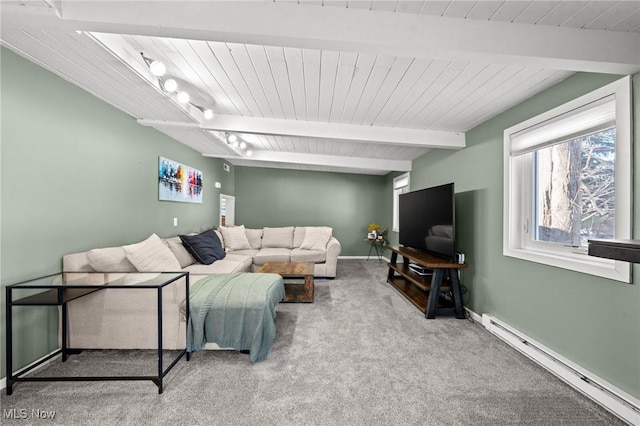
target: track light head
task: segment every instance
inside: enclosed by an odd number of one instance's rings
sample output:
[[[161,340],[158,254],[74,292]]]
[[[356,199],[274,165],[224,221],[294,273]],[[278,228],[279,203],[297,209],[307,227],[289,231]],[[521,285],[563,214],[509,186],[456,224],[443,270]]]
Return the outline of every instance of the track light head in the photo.
[[[177,93],[177,99],[180,103],[184,104],[186,104],[189,102],[190,98],[189,94],[186,92],[182,91]]]
[[[175,92],[177,88],[177,81],[172,78],[168,78],[170,79],[165,80],[163,84],[163,88],[168,92]]]

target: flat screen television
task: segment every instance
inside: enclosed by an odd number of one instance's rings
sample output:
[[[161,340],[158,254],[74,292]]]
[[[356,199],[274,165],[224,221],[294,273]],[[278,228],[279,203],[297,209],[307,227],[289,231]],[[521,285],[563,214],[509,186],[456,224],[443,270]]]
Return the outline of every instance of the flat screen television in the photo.
[[[399,196],[399,243],[403,246],[426,252],[450,261],[454,261],[455,255],[455,203],[454,182],[444,185],[408,192]]]

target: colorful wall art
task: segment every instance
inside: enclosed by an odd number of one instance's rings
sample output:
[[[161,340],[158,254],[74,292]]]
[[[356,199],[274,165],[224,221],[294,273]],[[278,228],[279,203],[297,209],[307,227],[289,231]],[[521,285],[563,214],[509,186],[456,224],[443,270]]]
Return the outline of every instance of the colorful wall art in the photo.
[[[202,203],[203,186],[202,172],[180,163],[163,157],[159,157],[159,201],[174,201],[179,202]]]

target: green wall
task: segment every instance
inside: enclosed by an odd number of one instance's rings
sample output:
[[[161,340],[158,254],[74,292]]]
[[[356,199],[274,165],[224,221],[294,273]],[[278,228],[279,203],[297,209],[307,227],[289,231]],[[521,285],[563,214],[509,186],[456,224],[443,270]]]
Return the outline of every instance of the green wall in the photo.
[[[154,232],[162,237],[210,228],[218,223],[219,190],[214,187],[214,181],[221,181],[223,192],[233,195],[233,172],[223,172],[222,160],[207,158],[154,129],[137,125],[136,120],[75,86],[6,49],[1,49],[1,139],[1,242],[0,283],[4,285],[60,271],[63,254],[99,247],[139,242]],[[14,329],[18,347],[14,352],[16,367],[28,363],[57,348],[57,314],[54,308],[17,308]],[[158,201],[157,167],[160,155],[201,170],[204,177],[203,204]],[[4,290],[2,296],[2,349],[4,353]],[[173,226],[173,217],[178,217],[178,227]]]
[[[391,224],[385,221],[387,215],[385,211],[389,203],[384,191],[384,176],[372,176],[352,174],[316,172],[262,168],[235,167],[236,201],[236,224],[242,224],[250,228],[259,228],[267,226],[301,226],[324,225],[332,227],[334,236],[341,242],[342,248],[341,256],[362,256],[368,253],[369,245],[362,239],[366,237],[368,223],[372,222],[381,223],[387,227]]]
[[[434,150],[413,162],[410,187],[414,190],[453,181],[456,188],[456,227],[457,249],[465,253],[470,266],[464,273],[464,283],[471,291],[467,307],[480,314],[485,313],[493,315],[632,395],[640,398],[640,285],[633,285],[508,257],[502,256],[503,198],[503,130],[511,126],[620,78],[610,75],[577,74],[466,133],[467,148],[458,151]],[[634,76],[635,140],[640,140],[640,73]],[[639,150],[635,150],[635,188],[640,187]],[[640,223],[640,196],[634,196],[635,229]],[[637,265],[633,272],[640,272]],[[387,192],[391,188],[387,181]]]

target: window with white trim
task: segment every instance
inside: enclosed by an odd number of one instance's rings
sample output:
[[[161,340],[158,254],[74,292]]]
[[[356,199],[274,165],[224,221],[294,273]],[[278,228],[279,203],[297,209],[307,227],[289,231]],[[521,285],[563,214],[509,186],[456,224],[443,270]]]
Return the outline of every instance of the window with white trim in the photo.
[[[392,230],[395,232],[399,232],[399,195],[410,191],[409,190],[410,176],[408,172],[404,174],[396,177],[393,181],[393,223]]]
[[[504,227],[503,254],[509,256],[630,283],[631,272],[630,263],[587,256],[588,239],[631,239],[632,166],[631,151],[632,146],[631,79],[626,77],[504,131]]]

